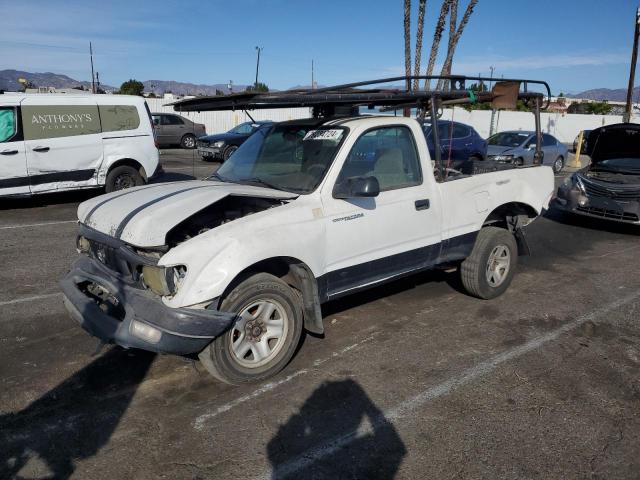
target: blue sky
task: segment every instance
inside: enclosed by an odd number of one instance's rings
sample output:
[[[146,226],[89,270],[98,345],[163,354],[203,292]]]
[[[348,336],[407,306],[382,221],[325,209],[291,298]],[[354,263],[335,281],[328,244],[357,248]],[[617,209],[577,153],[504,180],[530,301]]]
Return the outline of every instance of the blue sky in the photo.
[[[128,78],[173,80],[197,83],[252,83],[255,75],[256,44],[264,48],[261,59],[260,80],[278,89],[310,83],[311,59],[315,61],[317,82],[326,85],[403,73],[402,0],[308,0],[112,1],[73,0],[61,1],[0,0],[4,21],[0,33],[0,67],[31,71],[63,73],[80,80],[91,79],[87,53],[89,40],[93,41],[96,67],[103,83],[117,86]],[[460,41],[454,62],[453,73],[489,75],[489,66],[496,66],[495,75],[537,78],[549,81],[554,93],[575,92],[598,87],[619,88],[626,87],[637,0],[479,0],[476,10]],[[440,0],[427,0],[424,56],[428,55]],[[468,0],[461,0],[460,15]],[[414,25],[418,0],[414,0]]]

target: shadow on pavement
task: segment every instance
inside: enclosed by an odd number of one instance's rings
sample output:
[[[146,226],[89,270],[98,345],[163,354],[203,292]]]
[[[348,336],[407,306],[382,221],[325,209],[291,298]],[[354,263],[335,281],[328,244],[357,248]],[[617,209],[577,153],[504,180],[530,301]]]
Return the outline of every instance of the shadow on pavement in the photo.
[[[394,478],[406,453],[406,449],[398,433],[382,412],[371,400],[358,383],[348,378],[347,380],[326,382],[319,386],[305,402],[301,409],[282,426],[267,445],[267,453],[273,469],[272,479],[296,478],[313,479],[390,479]]]
[[[0,415],[0,478],[39,478],[68,479],[75,470],[74,462],[94,456],[108,442],[155,358],[155,354],[141,351],[128,351],[115,347],[18,412]]]

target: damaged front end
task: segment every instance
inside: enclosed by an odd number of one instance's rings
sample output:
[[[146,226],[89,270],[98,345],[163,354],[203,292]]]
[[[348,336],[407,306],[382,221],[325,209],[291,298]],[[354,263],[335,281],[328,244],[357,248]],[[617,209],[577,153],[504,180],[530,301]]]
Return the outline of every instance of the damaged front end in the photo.
[[[235,320],[235,314],[222,312],[207,308],[168,308],[162,301],[163,296],[175,294],[180,285],[181,277],[186,271],[184,266],[162,267],[157,264],[162,252],[158,250],[139,250],[123,242],[81,225],[78,240],[78,249],[82,255],[61,282],[65,305],[72,317],[77,320],[86,331],[106,343],[114,343],[127,348],[138,348],[156,352],[180,354],[197,353],[215,338],[227,330]],[[213,301],[210,305],[214,306],[218,303]]]
[[[633,224],[640,224],[640,126],[631,124],[617,124],[593,130],[589,135],[586,153],[591,157],[591,165],[567,178],[557,191],[556,205],[562,210],[582,215]]]

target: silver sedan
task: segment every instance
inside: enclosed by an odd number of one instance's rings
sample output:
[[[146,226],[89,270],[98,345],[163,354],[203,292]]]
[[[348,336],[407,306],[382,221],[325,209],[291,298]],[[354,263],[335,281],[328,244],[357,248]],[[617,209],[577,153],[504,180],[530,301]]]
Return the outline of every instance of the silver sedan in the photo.
[[[487,158],[502,163],[512,163],[518,165],[529,165],[533,163],[536,141],[535,136],[535,132],[527,131],[504,131],[491,136],[488,140]],[[555,173],[559,173],[563,168],[568,158],[568,150],[566,146],[550,134],[543,134],[542,139],[543,164],[552,167]]]

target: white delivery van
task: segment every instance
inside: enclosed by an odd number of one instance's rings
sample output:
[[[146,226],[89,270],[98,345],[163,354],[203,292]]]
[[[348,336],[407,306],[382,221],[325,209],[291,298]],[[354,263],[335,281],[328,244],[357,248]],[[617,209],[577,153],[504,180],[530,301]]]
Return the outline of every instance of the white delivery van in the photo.
[[[159,156],[149,109],[142,97],[122,95],[12,94],[0,94],[0,197],[33,194],[73,189],[103,187],[109,192],[144,184],[159,171]]]

